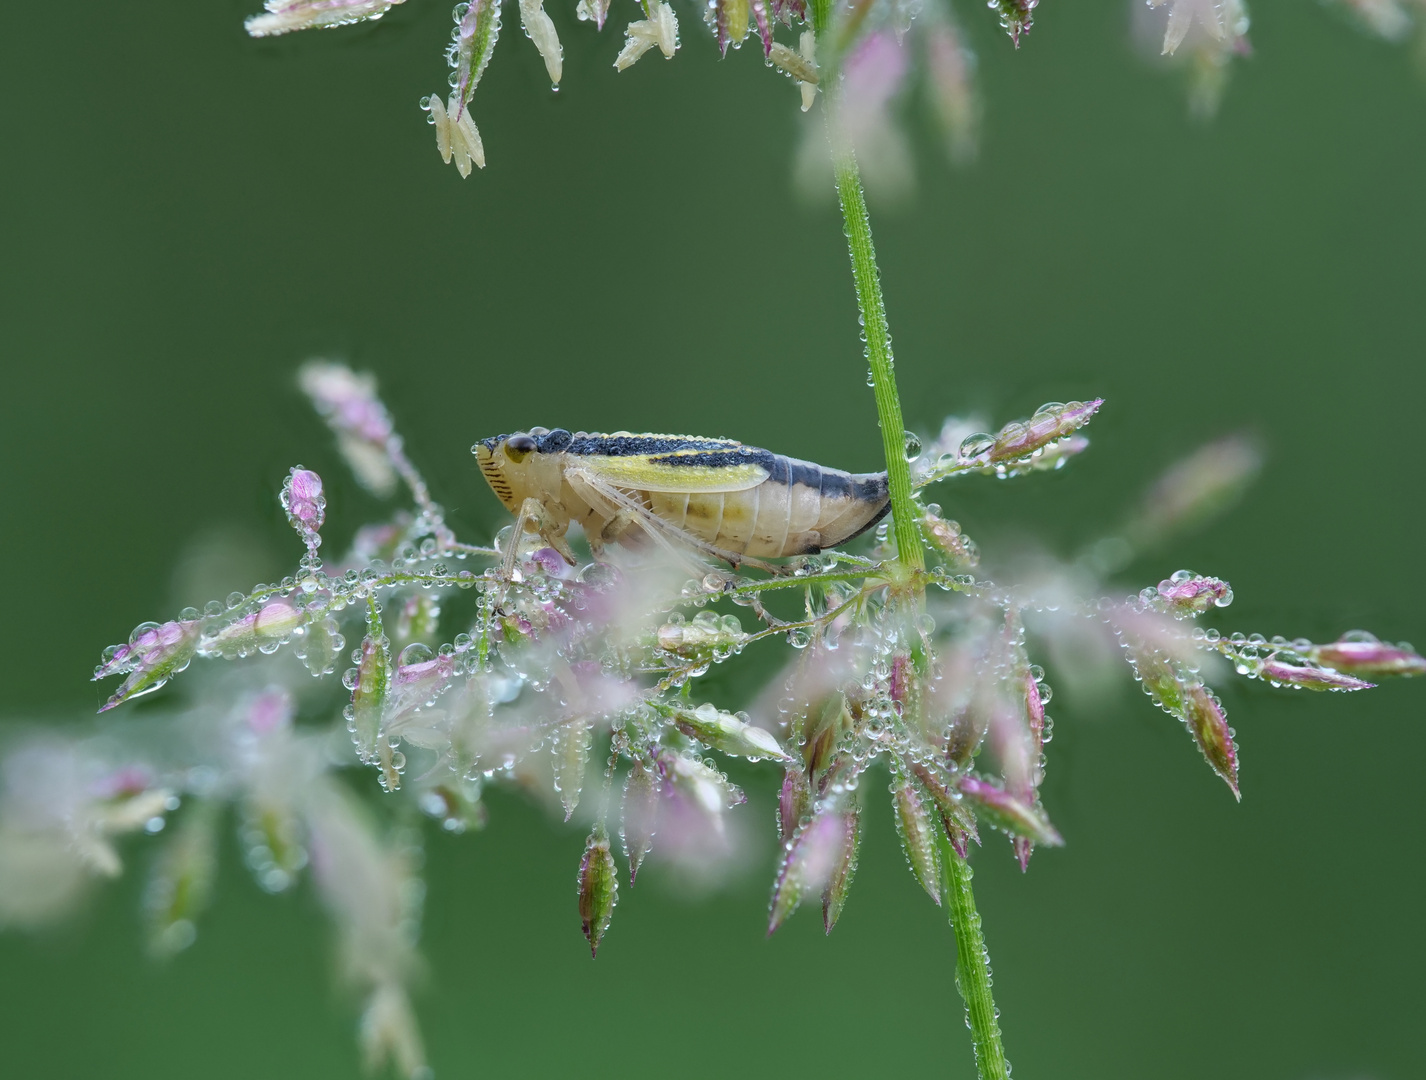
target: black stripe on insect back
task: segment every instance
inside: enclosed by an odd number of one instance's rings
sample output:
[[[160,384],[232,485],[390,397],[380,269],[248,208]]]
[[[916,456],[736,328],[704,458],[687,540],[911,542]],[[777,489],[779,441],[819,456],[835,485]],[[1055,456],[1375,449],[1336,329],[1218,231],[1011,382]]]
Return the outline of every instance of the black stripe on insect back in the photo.
[[[889,487],[887,473],[865,474],[861,479],[851,476],[852,486],[852,493],[858,498],[864,501],[871,502],[886,500],[889,507]]]
[[[787,458],[790,471],[789,485],[801,485],[817,490],[822,494],[828,494],[828,485],[827,478],[829,474],[841,475],[838,470],[826,469],[816,464],[797,459]]]
[[[581,437],[574,437],[566,449],[568,453],[584,456],[647,456],[657,463],[677,465],[721,465],[739,463],[753,459],[739,455],[736,443],[723,440],[680,438],[673,436],[641,435],[589,435]],[[730,460],[710,460],[725,457]]]
[[[723,442],[712,442],[702,443],[690,440],[677,452],[668,450],[660,451],[648,451],[652,463],[661,465],[718,468],[754,464],[771,472],[773,460],[780,456],[762,449]]]
[[[582,456],[609,456],[613,457],[667,455],[690,451],[703,451],[730,455],[730,461],[711,462],[699,454],[689,461],[681,457],[667,462],[674,464],[724,464],[758,459],[738,456],[738,443],[731,440],[659,435],[615,435],[572,433],[565,429],[557,428],[535,437],[540,453],[566,452]],[[500,445],[518,433],[506,433],[479,440],[478,444],[493,452]],[[766,454],[766,451],[750,451],[754,454]]]
[[[848,498],[864,502],[875,503],[888,498],[886,473],[856,475],[837,469],[823,467],[810,462],[785,458],[791,470],[790,484],[795,485],[801,484],[818,490],[822,498]]]
[[[781,455],[768,454],[768,462],[759,462],[768,472],[767,483],[787,485],[791,483],[792,477],[791,460]]]

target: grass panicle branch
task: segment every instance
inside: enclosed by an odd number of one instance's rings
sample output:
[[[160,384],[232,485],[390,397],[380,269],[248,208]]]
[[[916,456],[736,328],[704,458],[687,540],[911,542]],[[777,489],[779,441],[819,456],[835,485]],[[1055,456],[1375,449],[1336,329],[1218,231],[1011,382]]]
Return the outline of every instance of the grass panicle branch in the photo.
[[[544,512],[523,513],[487,546],[458,539],[411,461],[371,377],[319,362],[299,377],[354,472],[371,491],[394,497],[404,486],[409,506],[358,530],[340,555],[327,543],[328,489],[315,470],[292,468],[277,494],[301,550],[292,575],[137,628],[104,652],[94,678],[123,680],[102,706],[106,713],[181,679],[192,698],[60,738],[51,730],[7,748],[0,776],[0,925],[35,925],[63,914],[89,883],[121,872],[118,836],[140,831],[174,838],[154,869],[151,937],[165,953],[189,947],[209,896],[219,817],[230,806],[258,886],[283,893],[310,872],[335,923],[365,1007],[364,1042],[372,1062],[390,1061],[406,1077],[424,1076],[422,1045],[406,987],[418,970],[420,834],[400,824],[422,811],[451,833],[485,825],[484,789],[514,784],[590,832],[572,906],[593,950],[609,949],[620,876],[653,862],[709,876],[735,854],[725,817],[746,800],[711,755],[738,757],[782,772],[777,825],[782,844],[769,907],[768,932],[818,898],[829,933],[845,907],[854,876],[870,769],[886,768],[907,865],[933,902],[946,905],[957,942],[957,973],[983,1078],[1000,1080],[1006,1070],[966,855],[984,832],[1003,832],[1023,869],[1035,848],[1064,844],[1040,797],[1051,690],[1028,648],[1027,627],[1047,641],[1097,645],[1103,654],[1080,662],[1129,665],[1152,701],[1182,724],[1218,776],[1237,792],[1237,746],[1220,702],[1204,680],[1213,660],[1277,688],[1342,692],[1369,688],[1368,679],[1426,673],[1426,658],[1358,631],[1329,643],[1220,632],[1199,622],[1233,601],[1227,581],[1183,570],[1125,600],[1071,595],[1103,565],[1129,557],[1223,504],[1253,466],[1245,443],[1221,443],[1170,469],[1113,535],[1095,544],[1061,580],[1022,585],[975,577],[979,551],[962,529],[911,491],[972,476],[1031,476],[1071,461],[1087,443],[1081,429],[1101,403],[1051,403],[989,435],[949,419],[911,473],[899,437],[885,444],[896,509],[860,555],[831,549],[764,570],[709,564],[707,551],[636,544],[577,555]],[[857,292],[869,331],[868,352],[884,433],[900,434],[900,412],[866,209],[853,164],[840,171]],[[716,665],[786,645],[784,669],[746,713],[718,707],[704,678]],[[337,772],[369,769],[389,824],[378,823]],[[502,436],[515,461],[572,438],[566,431]]]

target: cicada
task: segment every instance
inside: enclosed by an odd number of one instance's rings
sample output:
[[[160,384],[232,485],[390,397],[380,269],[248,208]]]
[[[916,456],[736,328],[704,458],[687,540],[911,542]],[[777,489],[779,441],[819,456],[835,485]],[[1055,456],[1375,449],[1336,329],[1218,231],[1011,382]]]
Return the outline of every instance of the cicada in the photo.
[[[866,531],[888,514],[889,498],[886,472],[855,474],[788,457],[726,439],[657,434],[595,434],[537,427],[524,432],[483,439],[472,448],[485,478],[505,506],[517,515],[516,533],[535,531],[572,564],[576,561],[565,536],[571,524],[580,524],[596,556],[609,544],[637,545],[651,538],[666,546],[690,548],[737,566],[744,563],[764,565],[761,560],[816,552],[842,544]]]

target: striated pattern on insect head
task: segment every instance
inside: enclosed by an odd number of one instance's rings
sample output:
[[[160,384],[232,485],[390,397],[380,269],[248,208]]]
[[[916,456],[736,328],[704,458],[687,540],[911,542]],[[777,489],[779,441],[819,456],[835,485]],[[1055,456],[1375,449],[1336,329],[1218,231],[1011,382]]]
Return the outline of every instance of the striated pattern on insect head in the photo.
[[[297,468],[273,488],[297,536],[297,565],[289,576],[140,627],[103,655],[95,679],[121,678],[104,711],[157,691],[182,674],[193,695],[88,734],[18,739],[0,762],[0,923],[32,925],[64,913],[90,885],[120,872],[119,835],[162,834],[145,901],[153,949],[172,953],[191,943],[211,892],[225,808],[230,808],[248,864],[264,891],[285,892],[309,875],[335,925],[345,973],[364,1000],[363,1041],[369,1058],[420,1076],[424,1057],[407,989],[419,970],[420,835],[381,822],[350,793],[344,769],[367,770],[398,823],[409,805],[454,833],[486,826],[485,791],[495,784],[516,786],[588,834],[569,905],[593,952],[616,948],[618,891],[653,872],[708,886],[757,856],[742,792],[722,766],[731,757],[766,771],[777,791],[768,932],[813,903],[830,932],[852,894],[866,800],[887,797],[910,873],[933,902],[943,903],[945,864],[1001,832],[1022,869],[1037,850],[1067,843],[1042,795],[1058,702],[1043,667],[1080,707],[1109,671],[1135,678],[1152,702],[1182,726],[1213,772],[1238,794],[1242,746],[1213,684],[1233,672],[1275,688],[1346,692],[1389,676],[1426,674],[1426,660],[1411,648],[1352,631],[1333,643],[1223,632],[1213,623],[1234,598],[1226,580],[1184,570],[1128,595],[1104,585],[1106,575],[1229,502],[1258,463],[1244,440],[1223,439],[1168,470],[1116,529],[1071,558],[998,583],[982,575],[976,543],[934,503],[918,504],[929,570],[907,571],[883,522],[863,548],[798,557],[757,574],[728,568],[672,543],[567,560],[536,533],[506,525],[490,546],[460,541],[409,459],[370,378],[325,362],[305,368],[302,380],[358,474],[404,483],[411,505],[357,531],[344,554],[330,557],[329,488],[314,470]],[[1006,478],[1060,468],[1088,448],[1083,430],[1102,402],[1051,403],[989,435],[983,425],[949,420],[937,437],[907,439],[917,487],[973,475]],[[778,646],[787,649],[782,670],[744,712],[721,705],[714,668]],[[672,442],[719,454],[729,442],[668,436],[590,435],[536,429],[476,444],[492,448],[513,437],[649,453]],[[924,607],[900,602],[909,587],[926,589]]]

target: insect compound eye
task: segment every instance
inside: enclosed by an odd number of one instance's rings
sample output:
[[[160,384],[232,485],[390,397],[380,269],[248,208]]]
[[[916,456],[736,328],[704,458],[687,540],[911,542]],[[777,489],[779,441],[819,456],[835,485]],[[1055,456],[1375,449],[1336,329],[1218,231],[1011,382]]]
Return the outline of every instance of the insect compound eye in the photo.
[[[544,434],[540,439],[538,445],[539,450],[544,453],[557,453],[566,449],[570,444],[573,438],[570,432],[564,429],[557,428]]]
[[[527,434],[515,434],[506,440],[504,448],[506,455],[510,460],[517,463],[523,461],[529,454],[537,449],[536,440]]]

